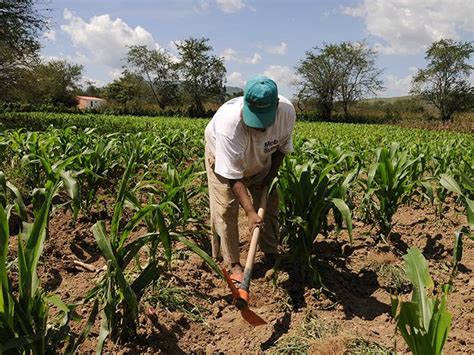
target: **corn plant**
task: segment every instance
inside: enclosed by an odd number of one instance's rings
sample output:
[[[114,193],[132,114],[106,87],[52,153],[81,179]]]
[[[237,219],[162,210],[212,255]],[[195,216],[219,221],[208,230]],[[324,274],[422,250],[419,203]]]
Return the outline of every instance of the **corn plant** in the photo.
[[[60,181],[62,186],[63,186],[71,199],[71,201],[67,201],[66,204],[70,204],[73,215],[73,220],[76,220],[81,206],[81,201],[80,190],[76,179],[73,177],[71,172],[66,170],[74,161],[78,157],[74,156],[58,160],[56,163],[52,164],[50,160],[44,155],[43,156],[29,157],[32,158],[31,162],[38,160],[41,164],[48,181]],[[37,206],[35,192],[34,190],[33,195],[33,207]],[[37,193],[41,194],[41,191],[36,190]]]
[[[98,189],[100,185],[107,177],[110,171],[114,169],[118,162],[114,154],[114,149],[119,140],[113,135],[107,135],[106,137],[92,140],[89,136],[92,134],[93,130],[87,130],[87,135],[88,139],[85,141],[84,150],[79,154],[76,162],[77,170],[74,174],[80,186],[81,196],[81,206],[85,212],[90,212],[93,203]]]
[[[400,204],[404,203],[410,197],[413,188],[417,181],[415,177],[421,173],[417,168],[417,164],[420,160],[420,156],[410,160],[406,151],[400,151],[400,147],[398,143],[392,143],[390,149],[384,148],[378,148],[376,151],[376,162],[369,167],[366,179],[361,180],[365,193],[362,204],[362,208],[368,216],[372,217],[378,222],[380,229],[380,234],[383,239],[389,236],[392,228],[392,219]]]
[[[451,326],[452,315],[447,309],[447,299],[450,288],[449,284],[443,286],[443,291],[440,298],[431,296],[430,297],[428,292],[434,285],[428,270],[428,263],[421,253],[417,248],[411,248],[404,257],[406,275],[413,285],[414,289],[412,294],[411,301],[401,301],[398,298],[392,297],[392,313],[395,318],[396,324],[396,328],[400,333],[414,355],[436,355],[441,354]],[[456,266],[460,258],[459,243],[455,248],[455,253]]]
[[[131,281],[127,280],[126,269],[142,248],[151,238],[156,237],[156,233],[147,234],[136,239],[132,242],[127,243],[131,232],[142,221],[145,216],[158,209],[159,205],[147,205],[134,214],[127,224],[119,232],[119,225],[122,219],[127,187],[135,165],[135,157],[133,153],[130,158],[119,187],[109,233],[107,232],[104,221],[97,222],[93,227],[93,233],[100,251],[106,261],[107,267],[106,271],[98,285],[86,295],[85,300],[89,301],[93,299],[102,306],[101,317],[101,327],[98,344],[98,352],[101,352],[105,341],[109,336],[114,341],[122,341],[135,335],[138,315],[138,301],[141,293],[145,287],[159,276],[159,271],[156,262],[151,262]],[[164,232],[159,235],[165,248],[169,249],[171,242],[168,234]]]
[[[152,251],[156,253],[158,242],[163,248],[165,265],[169,265],[171,259],[173,234],[169,227],[161,210],[164,205],[152,204],[137,208],[138,210],[120,231],[119,226],[122,219],[126,198],[138,203],[127,187],[135,165],[135,153],[130,158],[119,187],[109,232],[107,232],[104,221],[97,222],[93,227],[93,233],[99,248],[107,264],[107,269],[99,284],[86,295],[86,302],[95,299],[102,307],[101,315],[102,319],[97,351],[102,351],[105,340],[109,337],[114,341],[122,342],[135,335],[139,308],[139,302],[144,290],[160,276],[163,267],[159,265],[160,258],[150,255],[148,262],[144,268],[139,264],[135,269],[131,265],[132,260],[138,260],[137,256],[145,245],[153,244]],[[130,234],[141,221],[146,221],[150,229],[154,231],[129,241]],[[199,255],[205,259],[206,254],[191,242],[179,235],[175,235],[176,239],[195,251]],[[219,268],[214,263],[215,271]],[[212,263],[209,256],[207,261]]]
[[[22,221],[26,222],[28,221],[27,210],[24,202],[23,197],[18,188],[9,181],[7,181],[6,177],[2,171],[0,171],[0,204],[5,206],[5,210],[8,218],[12,209],[14,209],[17,215]]]
[[[280,172],[278,181],[281,200],[280,209],[284,217],[284,224],[287,234],[282,242],[289,247],[289,254],[293,261],[297,263],[303,280],[312,284],[321,285],[320,275],[313,262],[315,252],[314,243],[316,236],[325,228],[330,211],[342,217],[335,219],[340,228],[343,220],[346,224],[350,235],[352,230],[351,213],[347,205],[340,197],[341,190],[339,186],[332,181],[328,173],[333,168],[331,164],[319,173],[311,164],[297,165],[295,161],[290,159],[286,159]]]
[[[474,232],[474,180],[463,173],[461,173],[460,177],[461,185],[456,181],[453,176],[442,174],[439,182],[445,189],[456,194],[460,197],[464,204],[467,218],[470,229]]]
[[[8,262],[9,228],[8,220],[9,208],[0,203],[0,353],[27,353],[40,354],[60,348],[65,341],[72,340],[69,330],[68,323],[75,315],[73,306],[66,306],[56,295],[46,295],[40,286],[40,281],[37,274],[38,265],[47,233],[47,226],[53,198],[61,184],[61,180],[48,180],[45,187],[45,198],[39,210],[35,214],[33,223],[24,228],[18,238],[17,260],[18,282],[14,281]],[[50,317],[50,304],[54,305],[59,311],[56,317]]]

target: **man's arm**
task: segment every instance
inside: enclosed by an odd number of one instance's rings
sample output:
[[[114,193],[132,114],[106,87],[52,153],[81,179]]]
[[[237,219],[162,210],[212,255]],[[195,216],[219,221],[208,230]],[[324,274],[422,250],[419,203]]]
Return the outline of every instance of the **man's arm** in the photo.
[[[263,182],[264,185],[270,185],[274,178],[277,176],[279,168],[285,156],[285,154],[278,150],[277,150],[272,154],[271,159],[271,166],[269,171]]]
[[[249,195],[246,187],[241,180],[229,180],[230,185],[233,192],[246,214],[248,219],[250,231],[252,233],[254,229],[257,225],[261,224],[263,220],[257,213],[254,208]]]

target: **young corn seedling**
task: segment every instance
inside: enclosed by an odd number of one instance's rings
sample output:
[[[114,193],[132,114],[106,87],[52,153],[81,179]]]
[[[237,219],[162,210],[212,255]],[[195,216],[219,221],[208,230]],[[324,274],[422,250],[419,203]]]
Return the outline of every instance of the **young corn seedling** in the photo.
[[[184,237],[171,231],[161,209],[165,205],[150,204],[139,208],[126,225],[119,231],[119,226],[122,216],[126,198],[136,201],[127,186],[135,166],[135,152],[130,158],[119,187],[109,233],[105,227],[105,222],[99,221],[93,227],[93,233],[99,248],[107,263],[107,269],[100,283],[86,295],[85,300],[89,301],[93,299],[102,306],[101,317],[101,327],[97,349],[98,353],[102,351],[105,340],[109,337],[114,341],[122,342],[135,336],[138,316],[138,306],[144,290],[160,276],[162,269],[159,264],[160,258],[150,254],[147,265],[143,268],[140,264],[135,269],[130,265],[133,260],[139,261],[138,255],[145,245],[152,245],[151,249],[155,254],[159,243],[163,247],[165,266],[170,264],[172,253],[172,241],[174,237],[205,259],[207,255]],[[129,235],[141,221],[145,221],[152,231],[129,242]],[[208,256],[208,263],[213,261]],[[214,263],[215,271],[219,269]]]
[[[82,203],[82,207],[84,211],[90,212],[100,184],[106,179],[110,171],[114,169],[118,162],[114,154],[114,149],[118,143],[118,139],[114,137],[116,135],[108,135],[104,138],[98,138],[94,140],[91,138],[87,139],[91,142],[84,146],[85,148],[78,157],[77,162],[77,171],[75,174],[81,188]],[[92,131],[88,131],[88,136],[92,135]]]
[[[440,179],[440,183],[447,191],[452,192],[458,195],[464,203],[467,219],[471,232],[474,232],[474,180],[468,177],[465,173],[461,173],[460,176],[461,185],[456,181],[453,176],[443,174]]]
[[[131,155],[118,190],[114,211],[109,232],[107,232],[104,220],[97,222],[93,227],[93,233],[100,251],[106,261],[107,267],[106,271],[98,285],[85,296],[85,301],[93,300],[102,306],[101,317],[101,327],[97,349],[98,353],[102,351],[105,340],[109,337],[114,341],[122,342],[135,335],[138,316],[138,301],[143,291],[148,285],[159,277],[160,273],[156,261],[151,260],[138,274],[127,268],[131,262],[136,259],[138,254],[143,246],[149,243],[151,239],[157,237],[157,233],[149,233],[139,237],[130,242],[128,241],[130,234],[141,221],[149,214],[159,209],[159,205],[147,205],[134,214],[127,224],[119,231],[119,224],[123,217],[124,204],[127,192],[127,186],[135,166],[135,154]],[[171,240],[165,228],[159,236],[166,250],[170,249]],[[134,276],[133,281],[126,277],[127,272]],[[166,257],[170,256],[168,251]]]
[[[428,263],[421,253],[417,248],[411,248],[403,258],[405,262],[404,267],[407,277],[413,285],[413,290],[411,301],[402,301],[396,297],[392,297],[392,314],[396,322],[396,328],[400,333],[413,354],[416,355],[440,355],[448,336],[451,325],[452,315],[447,309],[447,299],[453,285],[454,278],[457,268],[462,256],[462,246],[461,233],[456,233],[455,244],[453,254],[453,268],[448,283],[442,286],[442,293],[440,297],[430,296],[429,291],[434,285],[428,270]]]
[[[297,264],[303,280],[314,285],[321,285],[321,277],[313,262],[315,237],[327,226],[327,219],[331,210],[342,218],[335,218],[337,224],[345,222],[350,236],[352,229],[351,213],[345,202],[339,196],[342,190],[330,180],[328,172],[334,167],[330,165],[318,173],[311,164],[297,165],[294,160],[286,159],[284,165],[280,172],[278,183],[282,200],[280,205],[284,218],[284,223],[287,233],[284,243],[289,247],[289,253]]]
[[[37,274],[38,263],[42,252],[47,233],[47,226],[53,198],[62,183],[59,179],[53,181],[48,180],[45,186],[44,200],[40,208],[35,212],[33,224],[27,224],[18,237],[17,264],[18,279],[12,276],[8,261],[9,231],[8,215],[10,207],[0,203],[0,353],[22,353],[43,354],[61,349],[61,345],[67,340],[73,345],[68,323],[74,316],[74,306],[66,306],[56,295],[46,295],[40,286],[40,281]],[[50,304],[54,305],[59,311],[54,320],[50,315]]]
[[[362,205],[368,215],[372,216],[378,222],[380,229],[380,235],[384,240],[389,236],[392,229],[392,219],[400,204],[404,203],[411,195],[413,187],[418,181],[413,179],[421,173],[413,172],[413,169],[417,170],[417,165],[420,159],[420,156],[410,160],[406,151],[399,151],[399,143],[392,143],[390,149],[384,148],[378,148],[376,151],[376,162],[371,165],[366,179],[361,181],[364,187],[365,193]]]
[[[187,169],[180,170],[167,163],[163,164],[163,180],[158,181],[152,180],[144,180],[137,184],[133,190],[127,192],[126,199],[138,211],[141,206],[138,195],[143,192],[147,191],[147,199],[148,203],[157,204],[157,195],[161,198],[160,208],[156,210],[144,217],[144,221],[150,234],[157,231],[161,233],[168,233],[174,241],[180,242],[193,252],[199,256],[220,276],[222,276],[220,269],[213,259],[203,250],[196,244],[185,236],[201,233],[201,231],[187,231],[187,224],[194,222],[193,217],[190,200],[198,196],[203,190],[202,186],[196,186],[195,181],[202,173],[195,168],[199,162],[189,165]],[[150,258],[155,258],[157,254],[157,248],[160,243],[159,239],[155,238],[150,241]],[[171,244],[169,249],[165,248],[165,252],[171,259]]]
[[[27,211],[22,195],[17,187],[7,180],[3,172],[0,170],[0,205],[4,205],[7,216],[8,221],[11,211],[14,210],[17,216],[21,219],[21,221],[27,222],[28,220]]]

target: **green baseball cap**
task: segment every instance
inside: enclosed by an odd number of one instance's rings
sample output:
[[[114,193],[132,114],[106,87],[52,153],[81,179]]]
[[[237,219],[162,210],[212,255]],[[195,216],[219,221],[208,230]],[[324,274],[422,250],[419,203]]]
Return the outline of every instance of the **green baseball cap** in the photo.
[[[271,79],[265,76],[258,76],[248,81],[244,89],[243,119],[245,124],[250,127],[257,128],[266,128],[272,125],[275,121],[278,104],[278,93],[277,84]]]

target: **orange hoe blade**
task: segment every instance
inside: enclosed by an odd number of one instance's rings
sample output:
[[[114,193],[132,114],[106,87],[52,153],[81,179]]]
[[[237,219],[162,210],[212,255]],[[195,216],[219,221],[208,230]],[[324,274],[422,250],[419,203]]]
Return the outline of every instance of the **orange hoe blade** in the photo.
[[[253,231],[245,267],[242,280],[239,288],[236,287],[226,269],[222,267],[222,271],[233,296],[234,302],[241,312],[242,317],[251,325],[255,327],[256,326],[267,324],[268,323],[255,313],[249,309],[249,291],[250,285],[257,247],[258,240],[260,235],[261,227],[257,226]],[[267,197],[268,187],[263,187],[259,205],[258,214],[263,220],[265,213],[266,201]]]
[[[251,325],[255,327],[258,326],[267,324],[268,323],[250,309],[248,305],[249,296],[248,292],[242,289],[237,288],[231,279],[229,274],[225,268],[222,268],[222,271],[225,277],[227,283],[231,291],[232,296],[237,307],[241,312],[242,317]]]

